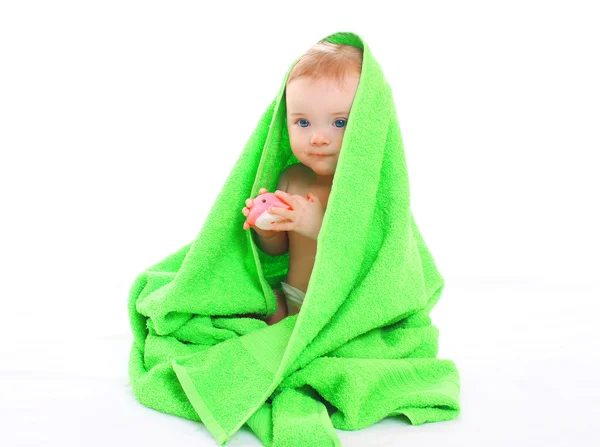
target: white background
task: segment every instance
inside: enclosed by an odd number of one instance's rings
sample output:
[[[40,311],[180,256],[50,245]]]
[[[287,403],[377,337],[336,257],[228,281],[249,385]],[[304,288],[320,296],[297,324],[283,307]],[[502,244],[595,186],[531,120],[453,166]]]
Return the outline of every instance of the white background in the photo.
[[[353,31],[365,39],[393,89],[408,164],[412,208],[418,225],[446,281],[446,290],[431,317],[440,329],[440,357],[454,359],[461,372],[461,417],[451,422],[412,427],[391,418],[360,432],[338,432],[344,445],[393,445],[398,442],[463,445],[597,445],[600,439],[592,427],[600,395],[597,372],[599,276],[598,212],[600,135],[599,3],[574,1],[423,2],[379,1],[355,2],[263,2],[119,1],[91,2],[0,2],[0,302],[0,426],[1,445],[141,445],[216,445],[201,425],[149,410],[135,402],[127,385],[127,358],[131,336],[127,313],[127,291],[138,273],[195,238],[211,206],[266,106],[272,101],[291,62],[318,40],[337,31]],[[241,431],[236,445],[259,445],[250,431]]]

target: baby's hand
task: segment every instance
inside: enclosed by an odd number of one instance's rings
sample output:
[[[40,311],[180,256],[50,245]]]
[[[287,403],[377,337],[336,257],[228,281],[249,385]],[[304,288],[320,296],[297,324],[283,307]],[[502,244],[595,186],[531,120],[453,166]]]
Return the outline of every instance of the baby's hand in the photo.
[[[247,221],[245,221],[243,227],[244,230],[248,230],[249,228],[253,228],[260,236],[269,237],[275,235],[276,231],[270,230],[263,230],[255,226],[251,226]],[[253,198],[249,198],[245,200],[246,207],[242,208],[242,213],[246,216],[248,216],[252,207],[254,203]],[[258,195],[268,192],[266,188],[260,188]]]
[[[283,200],[292,206],[291,210],[279,207],[270,207],[269,212],[274,215],[283,217],[288,220],[278,223],[271,224],[273,229],[283,231],[292,231],[314,240],[317,240],[322,224],[325,212],[325,208],[318,197],[312,193],[308,193],[306,197],[298,195],[292,195],[282,191],[276,191],[275,195]]]

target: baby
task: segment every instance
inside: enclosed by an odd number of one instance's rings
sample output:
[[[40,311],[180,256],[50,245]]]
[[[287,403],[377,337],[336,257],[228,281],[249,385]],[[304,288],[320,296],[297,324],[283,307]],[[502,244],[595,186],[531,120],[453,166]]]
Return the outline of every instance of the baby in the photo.
[[[273,256],[283,255],[289,251],[289,265],[286,280],[281,283],[282,290],[274,290],[277,300],[277,311],[265,320],[269,325],[274,324],[289,315],[297,314],[304,299],[314,264],[318,238],[326,208],[348,118],[358,85],[362,66],[362,50],[352,46],[320,42],[307,51],[292,69],[288,78],[285,92],[287,115],[287,124],[292,152],[300,162],[289,166],[282,171],[275,194],[292,205],[293,210],[277,207],[268,209],[271,214],[282,216],[285,220],[272,225],[272,230],[262,230],[245,222],[243,229],[253,228],[257,235],[257,244],[264,253]],[[248,198],[242,211],[245,216],[249,215],[254,200]],[[267,192],[266,188],[260,188],[259,194]]]

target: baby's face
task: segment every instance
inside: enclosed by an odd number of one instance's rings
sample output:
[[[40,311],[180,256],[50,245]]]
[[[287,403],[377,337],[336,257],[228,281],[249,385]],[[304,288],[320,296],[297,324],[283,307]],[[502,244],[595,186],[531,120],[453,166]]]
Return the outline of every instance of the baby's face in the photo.
[[[313,170],[319,178],[331,181],[336,168],[349,114],[359,82],[359,74],[352,74],[347,77],[345,83],[340,87],[335,80],[323,78],[316,80],[303,77],[294,80],[286,86],[287,123],[292,151],[299,161]]]

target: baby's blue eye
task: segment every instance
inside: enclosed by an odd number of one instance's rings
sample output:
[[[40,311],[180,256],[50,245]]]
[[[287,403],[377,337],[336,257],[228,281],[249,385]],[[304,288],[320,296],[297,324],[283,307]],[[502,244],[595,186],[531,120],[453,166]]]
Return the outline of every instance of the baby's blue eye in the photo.
[[[346,122],[346,120],[340,119],[338,120],[336,120],[335,123],[336,127],[340,127],[340,128],[345,126]],[[338,126],[337,124],[341,122],[342,124]]]
[[[300,124],[300,127],[306,127],[308,126],[308,121],[304,119],[300,119],[299,121],[298,119],[298,123]],[[305,126],[299,123],[301,123],[302,122],[306,122],[307,124],[306,126]]]

